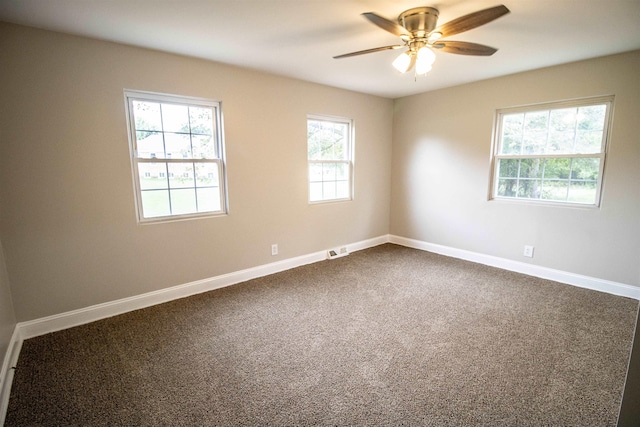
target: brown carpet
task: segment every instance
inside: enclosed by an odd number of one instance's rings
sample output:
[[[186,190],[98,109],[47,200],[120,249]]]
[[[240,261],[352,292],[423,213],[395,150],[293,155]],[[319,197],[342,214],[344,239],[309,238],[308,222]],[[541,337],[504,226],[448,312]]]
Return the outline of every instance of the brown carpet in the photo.
[[[339,259],[317,263],[229,287],[28,340],[23,345],[12,389],[5,426],[41,425],[142,426],[331,425],[490,426],[615,426],[638,306],[635,300],[596,292],[386,243]]]

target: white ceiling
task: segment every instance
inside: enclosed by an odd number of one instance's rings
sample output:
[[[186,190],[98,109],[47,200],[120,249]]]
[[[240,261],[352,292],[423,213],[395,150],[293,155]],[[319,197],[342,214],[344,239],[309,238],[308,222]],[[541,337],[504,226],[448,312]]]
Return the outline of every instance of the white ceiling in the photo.
[[[0,20],[41,28],[197,57],[361,92],[394,98],[547,66],[632,50],[640,49],[640,0],[319,0],[0,0]],[[462,56],[439,52],[432,71],[424,77],[414,78],[412,73],[400,74],[390,64],[400,51],[387,51],[335,60],[334,55],[399,43],[399,38],[384,31],[361,16],[362,12],[374,12],[393,20],[403,11],[412,7],[431,6],[440,10],[439,24],[497,4],[505,4],[512,12],[485,25],[449,38],[488,45],[500,49],[491,57]]]

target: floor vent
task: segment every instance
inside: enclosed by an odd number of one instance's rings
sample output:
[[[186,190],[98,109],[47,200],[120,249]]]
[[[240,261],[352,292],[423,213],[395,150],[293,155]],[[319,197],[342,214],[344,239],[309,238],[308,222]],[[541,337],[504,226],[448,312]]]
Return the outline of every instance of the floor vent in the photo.
[[[349,253],[346,247],[341,247],[337,249],[328,250],[328,259],[333,259],[349,255]]]

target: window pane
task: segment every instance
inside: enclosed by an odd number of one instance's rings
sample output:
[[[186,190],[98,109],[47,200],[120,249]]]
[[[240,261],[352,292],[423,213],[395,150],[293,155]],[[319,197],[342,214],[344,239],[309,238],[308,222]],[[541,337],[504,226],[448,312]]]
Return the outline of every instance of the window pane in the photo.
[[[604,128],[604,124],[606,112],[606,105],[602,104],[602,105],[585,106],[578,109],[578,130],[583,130],[602,131]]]
[[[159,103],[144,101],[132,101],[134,118],[135,118],[135,129],[139,131],[162,130],[162,124],[160,110],[160,105]]]
[[[186,105],[162,104],[161,107],[163,128],[165,132],[185,132],[189,134],[190,130],[188,108]]]
[[[508,135],[503,138],[501,153],[504,154],[520,154],[522,149],[522,135],[514,136]]]
[[[519,176],[522,178],[538,178],[542,177],[541,159],[524,159],[520,161],[520,171]]]
[[[538,131],[546,131],[548,126],[548,122],[549,113],[546,111],[538,111],[534,112],[529,112],[525,114],[525,120],[524,124],[525,128],[525,133],[529,132]]]
[[[166,163],[139,163],[138,166],[140,185],[140,190],[157,189],[164,189],[168,188],[168,183],[166,175]]]
[[[524,180],[520,179],[518,187],[518,193],[517,197],[522,198],[530,198],[535,199],[540,198],[541,190],[541,180]]]
[[[309,178],[310,182],[317,182],[322,181],[322,163],[309,163]]]
[[[318,160],[322,159],[321,152],[322,145],[320,140],[314,137],[314,138],[309,140],[308,143],[308,159],[311,160]]]
[[[335,182],[331,181],[332,182],[324,182],[322,187],[323,197],[324,200],[331,199],[335,199],[336,197],[336,186]]]
[[[567,200],[571,202],[588,203],[595,203],[596,199],[596,181],[584,181],[580,182],[572,181],[570,185],[569,192]]]
[[[187,188],[195,186],[194,181],[194,172],[193,163],[168,163],[169,176],[169,180],[170,188]]]
[[[136,131],[136,148],[138,158],[163,158],[165,157],[163,132]]]
[[[172,214],[176,215],[183,214],[197,213],[196,202],[196,196],[195,189],[191,188],[192,189],[186,189],[170,190],[171,202]]]
[[[212,188],[197,188],[196,190],[198,206],[198,212],[215,212],[221,210],[220,190],[217,186]]]
[[[322,200],[322,183],[320,182],[311,182],[309,186],[310,197],[310,201],[318,201]]]
[[[502,141],[501,154],[518,154],[521,152],[524,118],[524,114],[520,113],[521,114],[512,114],[503,116],[502,137]]]
[[[335,146],[333,142],[327,139],[326,140],[320,142],[320,159],[325,160],[333,160],[336,158],[335,153]]]
[[[345,123],[312,120],[308,120],[308,159],[313,160],[317,159],[328,160],[346,160],[348,157],[348,145],[349,137],[348,133],[349,125]]]
[[[219,187],[219,172],[217,163],[195,163],[196,179],[196,187]]]
[[[324,163],[323,166],[323,181],[335,181],[336,179],[336,164],[334,163]]]
[[[548,133],[546,130],[542,131],[536,131],[527,131],[524,136],[523,142],[522,153],[525,154],[544,154],[547,142],[547,137]]]
[[[337,198],[348,198],[349,196],[349,185],[348,181],[340,181],[336,182],[336,194]]]
[[[549,136],[549,142],[547,150],[549,154],[570,154],[574,153],[575,130],[561,131],[551,130]]]
[[[547,200],[561,201],[565,201],[567,197],[568,189],[568,181],[564,180],[551,181],[545,180],[543,183],[541,198]]]
[[[603,131],[578,130],[576,136],[575,153],[585,154],[598,153],[602,150],[603,135]]]
[[[597,180],[599,172],[599,159],[595,158],[577,158],[573,160],[571,167],[571,179],[588,180]]]
[[[499,159],[498,161],[499,177],[511,177],[516,178],[518,175],[519,163],[519,159]]]
[[[192,134],[213,135],[213,122],[212,109],[208,108],[193,107],[189,107],[190,125]]]
[[[517,179],[499,179],[498,184],[497,195],[504,197],[515,197],[517,188]]]
[[[169,195],[168,190],[153,190],[149,191],[141,191],[141,195],[144,217],[147,218],[170,215],[171,213],[169,201]]]
[[[562,132],[570,131],[572,132],[575,130],[577,113],[577,108],[567,108],[565,109],[561,109],[551,110],[549,116],[550,123],[549,127],[551,131]]]
[[[340,138],[335,141],[334,146],[334,151],[333,160],[343,160],[347,159],[347,140],[345,135],[346,133],[346,129],[342,129]]]
[[[192,135],[193,154],[194,158],[198,158],[213,159],[219,158],[216,147],[216,142],[213,136],[199,135]]]
[[[559,158],[557,159],[546,159],[544,166],[544,175],[545,179],[549,178],[554,179],[568,179],[570,173],[571,159],[567,158]]]
[[[165,133],[165,148],[168,158],[190,158],[192,154],[191,151],[191,147],[190,138],[188,134],[169,133]]]
[[[349,168],[347,164],[343,163],[339,163],[337,164],[336,165],[336,179],[339,180],[348,180],[348,172]]]

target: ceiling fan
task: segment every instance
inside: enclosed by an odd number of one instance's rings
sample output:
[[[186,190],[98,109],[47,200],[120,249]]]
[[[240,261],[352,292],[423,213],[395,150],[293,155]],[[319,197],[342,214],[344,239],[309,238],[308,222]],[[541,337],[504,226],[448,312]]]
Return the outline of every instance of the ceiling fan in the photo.
[[[400,38],[404,44],[379,47],[345,54],[333,57],[338,59],[387,50],[409,48],[393,61],[393,66],[399,71],[404,73],[415,67],[415,75],[423,75],[430,71],[435,58],[434,50],[463,55],[490,56],[498,50],[488,46],[469,42],[441,40],[442,39],[481,26],[509,13],[509,9],[503,5],[499,5],[463,16],[436,27],[439,13],[438,9],[431,7],[416,7],[403,12],[398,16],[397,23],[371,12],[361,14],[374,24]]]

